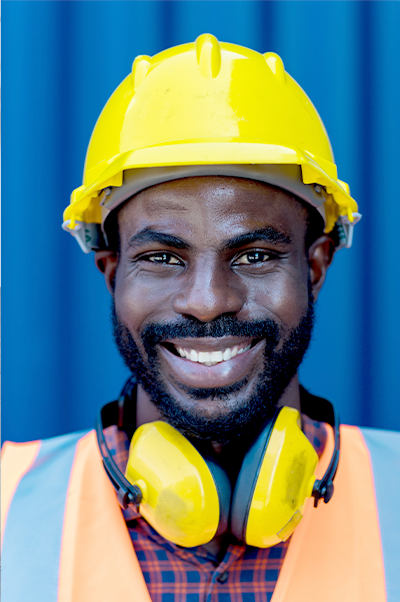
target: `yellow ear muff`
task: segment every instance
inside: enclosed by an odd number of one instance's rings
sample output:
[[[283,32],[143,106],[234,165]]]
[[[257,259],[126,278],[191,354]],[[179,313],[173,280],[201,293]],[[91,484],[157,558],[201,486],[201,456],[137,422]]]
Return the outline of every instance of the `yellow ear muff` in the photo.
[[[166,539],[184,547],[192,547],[210,542],[217,532],[220,522],[221,509],[218,488],[209,465],[192,444],[180,433],[168,423],[159,421],[140,426],[135,432],[131,442],[128,462],[125,475],[129,482],[140,487],[143,497],[140,507],[140,514]]]
[[[311,496],[315,479],[314,472],[318,461],[318,457],[313,447],[301,430],[300,415],[296,409],[289,407],[283,407],[266,427],[246,454],[234,492],[231,515],[231,529],[235,536],[250,545],[261,548],[269,547],[286,540],[293,532],[303,515],[303,508],[306,498]]]
[[[132,439],[125,476],[131,484],[138,486],[143,495],[139,513],[166,539],[184,547],[192,547],[207,543],[226,528],[230,504],[230,487],[227,475],[211,461],[207,461],[183,435],[167,423],[159,421],[143,425],[137,429]],[[289,406],[277,410],[246,454],[236,483],[231,510],[231,531],[238,539],[256,547],[265,548],[286,540],[290,536],[301,519],[306,498],[311,496],[315,479],[314,472],[319,459],[316,452],[300,428],[300,413]]]

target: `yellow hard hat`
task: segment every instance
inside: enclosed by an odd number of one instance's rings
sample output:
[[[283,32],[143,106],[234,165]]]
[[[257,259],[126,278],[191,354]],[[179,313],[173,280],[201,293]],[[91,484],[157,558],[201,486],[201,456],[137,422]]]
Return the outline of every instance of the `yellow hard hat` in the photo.
[[[196,175],[231,175],[264,181],[288,190],[318,209],[325,221],[325,232],[336,231],[338,246],[351,246],[352,227],[360,217],[347,185],[339,179],[328,136],[320,117],[307,95],[285,70],[281,58],[273,53],[262,54],[238,45],[221,43],[211,34],[202,34],[195,42],[168,49],[152,57],[140,56],[134,60],[132,71],[113,93],[103,110],[92,133],[85,162],[83,184],[72,192],[70,204],[65,211],[63,227],[74,235],[85,252],[106,247],[107,239],[102,225],[110,212],[140,190],[161,182]]]

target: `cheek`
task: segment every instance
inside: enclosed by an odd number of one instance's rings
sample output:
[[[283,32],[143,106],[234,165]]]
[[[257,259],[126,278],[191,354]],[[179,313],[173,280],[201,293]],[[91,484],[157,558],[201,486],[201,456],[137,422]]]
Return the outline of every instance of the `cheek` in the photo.
[[[173,296],[177,289],[169,282],[164,281],[160,283],[139,274],[140,275],[132,275],[126,278],[116,278],[115,299],[116,310],[120,318],[126,325],[134,336],[142,330],[144,326],[151,322],[159,322],[164,320],[171,319],[171,308]]]
[[[253,307],[252,314],[254,312],[267,314],[285,328],[290,329],[297,326],[302,316],[307,312],[308,304],[308,286],[306,276],[287,272],[278,272],[270,275],[267,281],[255,282],[253,286],[249,287],[248,294],[249,307]]]

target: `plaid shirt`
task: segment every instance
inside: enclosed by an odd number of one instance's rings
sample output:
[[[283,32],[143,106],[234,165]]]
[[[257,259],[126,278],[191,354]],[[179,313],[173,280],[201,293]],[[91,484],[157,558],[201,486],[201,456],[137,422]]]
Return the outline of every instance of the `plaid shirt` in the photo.
[[[202,546],[191,548],[182,548],[164,539],[137,513],[129,508],[123,512],[134,548],[153,602],[270,602],[290,540],[266,549],[257,548],[242,544],[230,544],[222,560],[216,558]],[[104,430],[108,446],[120,470],[124,472],[128,458],[129,444],[127,436],[114,425]],[[314,422],[302,414],[303,430],[320,457],[325,446],[327,434],[324,423]]]

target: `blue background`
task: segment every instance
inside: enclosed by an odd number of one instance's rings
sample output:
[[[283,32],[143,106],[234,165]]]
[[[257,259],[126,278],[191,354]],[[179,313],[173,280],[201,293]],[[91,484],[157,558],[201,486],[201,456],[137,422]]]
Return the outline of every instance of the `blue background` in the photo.
[[[127,373],[115,349],[110,335],[109,298],[101,275],[95,269],[92,255],[85,256],[71,236],[61,231],[60,223],[72,189],[80,185],[86,148],[92,128],[106,100],[130,70],[135,55],[156,53],[171,45],[192,41],[201,33],[210,32],[222,40],[249,46],[261,52],[274,51],[281,55],[287,70],[307,92],[323,118],[331,139],[341,179],[348,181],[364,217],[356,229],[353,249],[341,251],[335,259],[317,309],[318,321],[312,346],[301,370],[302,381],[311,391],[337,402],[343,422],[400,430],[399,297],[400,292],[398,260],[400,93],[399,63],[400,51],[400,2],[285,1],[279,2],[115,1],[31,2],[7,1],[2,3],[3,39],[3,238],[3,438],[22,440],[44,437],[92,426],[99,406],[116,397]]]

